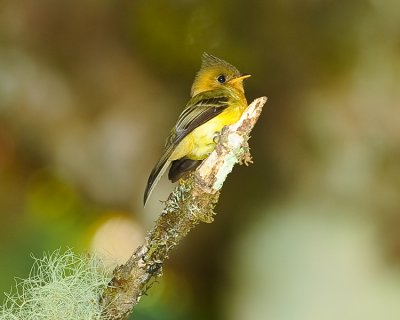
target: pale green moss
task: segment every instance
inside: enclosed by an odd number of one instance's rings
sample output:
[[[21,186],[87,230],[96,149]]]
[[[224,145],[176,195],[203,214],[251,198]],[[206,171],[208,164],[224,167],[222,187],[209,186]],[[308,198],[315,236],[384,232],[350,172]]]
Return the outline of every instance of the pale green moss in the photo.
[[[41,258],[34,258],[35,262],[28,278],[17,280],[15,289],[9,294],[0,310],[0,320],[31,320],[35,319],[46,320],[62,319],[67,320],[86,320],[100,319],[101,311],[99,299],[110,278],[105,271],[101,261],[93,256],[74,254],[70,249],[63,253],[58,250],[51,254],[46,254]]]

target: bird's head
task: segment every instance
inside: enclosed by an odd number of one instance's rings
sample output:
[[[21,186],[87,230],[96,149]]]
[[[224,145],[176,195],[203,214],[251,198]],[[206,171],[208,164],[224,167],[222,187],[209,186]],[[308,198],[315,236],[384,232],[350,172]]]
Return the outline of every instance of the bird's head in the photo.
[[[202,58],[202,63],[201,68],[197,74],[192,86],[191,92],[191,96],[194,96],[201,92],[229,87],[244,93],[243,83],[243,80],[251,76],[247,74],[242,74],[232,65],[221,59],[206,53],[203,53]]]

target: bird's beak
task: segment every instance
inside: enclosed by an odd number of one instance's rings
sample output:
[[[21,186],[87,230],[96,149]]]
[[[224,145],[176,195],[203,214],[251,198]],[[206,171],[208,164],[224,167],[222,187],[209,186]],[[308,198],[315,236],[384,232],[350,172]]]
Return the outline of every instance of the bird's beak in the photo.
[[[230,81],[231,83],[235,83],[239,81],[242,81],[247,78],[251,77],[251,75],[249,74],[243,74],[239,76],[239,77],[231,79]]]

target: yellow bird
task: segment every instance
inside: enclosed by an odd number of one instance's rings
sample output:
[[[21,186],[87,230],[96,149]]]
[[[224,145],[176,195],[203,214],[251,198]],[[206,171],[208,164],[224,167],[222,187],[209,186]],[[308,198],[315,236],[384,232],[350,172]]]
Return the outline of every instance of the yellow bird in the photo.
[[[234,66],[223,60],[203,52],[201,67],[195,78],[191,90],[191,98],[180,115],[177,122],[167,138],[162,156],[153,169],[149,177],[144,194],[144,206],[154,188],[167,168],[171,165],[168,175],[169,180],[175,182],[197,167],[215,148],[215,139],[224,126],[230,125],[239,119],[247,106],[247,102],[244,93],[243,80],[251,76],[247,74],[241,74]]]

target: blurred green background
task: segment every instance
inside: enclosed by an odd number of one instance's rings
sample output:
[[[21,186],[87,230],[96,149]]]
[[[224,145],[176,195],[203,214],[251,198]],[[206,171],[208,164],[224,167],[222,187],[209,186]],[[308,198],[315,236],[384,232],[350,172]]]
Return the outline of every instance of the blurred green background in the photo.
[[[164,277],[141,302],[134,319],[268,319],[279,320],[364,319],[400,319],[400,4],[393,0],[213,1],[179,0],[169,1],[55,0],[2,0],[0,9],[0,292],[9,291],[16,277],[26,277],[33,262],[30,255],[67,247],[80,251],[100,250],[110,265],[123,261],[142,240],[163,206],[157,200],[166,198],[173,187],[165,178],[159,185],[146,208],[142,208],[142,196],[148,174],[159,157],[164,140],[188,99],[191,83],[200,65],[201,53],[205,51],[225,59],[253,77],[245,82],[248,101],[265,94],[269,100],[250,140],[254,162],[250,167],[236,167],[223,188],[214,224],[198,226],[175,251],[166,265]]]

